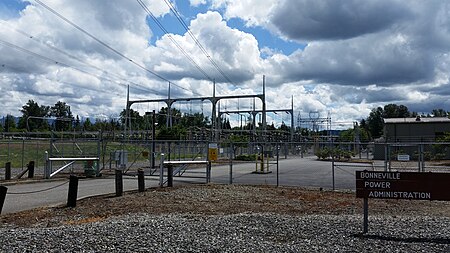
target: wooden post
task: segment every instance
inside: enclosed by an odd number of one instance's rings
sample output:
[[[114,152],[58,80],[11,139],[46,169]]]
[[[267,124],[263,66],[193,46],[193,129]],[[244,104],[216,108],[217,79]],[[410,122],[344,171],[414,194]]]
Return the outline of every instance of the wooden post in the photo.
[[[28,178],[33,178],[34,176],[35,163],[34,161],[30,161],[27,166],[28,168]]]
[[[140,192],[144,192],[145,190],[144,172],[142,169],[139,169],[138,172],[138,191]]]
[[[70,175],[69,185],[68,194],[67,207],[75,207],[76,205],[77,198],[78,184],[78,177],[73,175]]]
[[[118,169],[116,169],[115,172],[115,185],[116,197],[118,197],[123,195],[123,185],[122,174],[122,170]]]
[[[6,197],[7,191],[7,187],[3,186],[0,186],[0,215],[3,207],[3,205]]]
[[[5,162],[5,180],[10,180],[11,178],[11,162],[7,162],[6,164]]]

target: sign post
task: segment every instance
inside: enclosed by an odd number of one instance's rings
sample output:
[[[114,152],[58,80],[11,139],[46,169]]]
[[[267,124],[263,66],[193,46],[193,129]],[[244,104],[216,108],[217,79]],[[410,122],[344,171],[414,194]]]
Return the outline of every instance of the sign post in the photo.
[[[364,198],[364,226],[363,230],[366,234],[368,230],[368,198],[381,199],[398,199],[421,200],[435,200],[450,201],[450,173],[434,173],[430,172],[426,173],[422,172],[384,172],[366,171],[356,171],[356,198]]]

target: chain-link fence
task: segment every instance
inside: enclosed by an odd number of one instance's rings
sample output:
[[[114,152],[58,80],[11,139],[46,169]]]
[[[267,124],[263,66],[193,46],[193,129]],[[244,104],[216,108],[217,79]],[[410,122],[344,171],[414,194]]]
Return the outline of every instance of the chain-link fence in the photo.
[[[146,136],[139,138],[113,133],[92,132],[92,133],[17,133],[0,136],[0,180],[4,180],[5,170],[3,164],[10,161],[13,176],[21,173],[30,161],[35,161],[35,177],[43,177],[49,158],[68,158],[63,161],[52,161],[52,172],[64,167],[62,174],[70,173],[85,174],[92,176],[104,175],[109,173],[113,174],[115,169],[120,169],[127,174],[134,175],[138,169],[143,169],[146,176],[159,180],[162,156],[167,161],[208,161],[209,148],[212,143],[217,147],[217,161],[212,162],[209,175],[205,164],[178,164],[174,170],[174,182],[213,182],[211,183],[299,186],[332,189],[355,189],[355,174],[356,170],[443,172],[450,172],[450,149],[448,143],[369,143],[308,141],[300,142],[233,142],[227,139],[217,142],[180,140],[172,141],[160,140],[154,141]],[[71,164],[71,158],[97,158],[91,161],[78,160]],[[163,173],[168,173],[164,168]]]

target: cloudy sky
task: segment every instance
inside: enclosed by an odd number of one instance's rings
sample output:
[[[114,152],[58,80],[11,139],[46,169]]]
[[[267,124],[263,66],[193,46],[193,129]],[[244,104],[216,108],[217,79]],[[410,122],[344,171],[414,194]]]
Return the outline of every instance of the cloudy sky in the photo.
[[[74,114],[83,117],[116,117],[126,104],[126,88],[130,85],[130,100],[167,98],[169,82],[171,98],[211,96],[215,79],[217,96],[248,94],[262,94],[262,75],[266,76],[267,109],[289,109],[293,98],[295,115],[306,119],[311,111],[317,111],[325,118],[329,112],[336,127],[343,122],[347,123],[367,117],[372,108],[390,103],[405,104],[411,111],[426,112],[439,108],[450,110],[450,1],[446,0],[263,0],[145,0],[141,2],[134,0],[79,0],[75,1],[53,0],[1,0],[0,5],[0,115],[11,114],[19,116],[21,107],[31,98],[41,105],[52,105],[61,100],[70,105]],[[252,109],[253,99],[221,101],[220,110]],[[211,109],[209,103],[188,102],[175,105],[184,112],[204,110],[205,114]],[[142,112],[163,107],[162,103],[141,103],[132,107]],[[289,116],[282,114],[268,115],[268,123],[289,122]],[[168,7],[174,5],[178,17]],[[260,107],[258,100],[254,106]]]

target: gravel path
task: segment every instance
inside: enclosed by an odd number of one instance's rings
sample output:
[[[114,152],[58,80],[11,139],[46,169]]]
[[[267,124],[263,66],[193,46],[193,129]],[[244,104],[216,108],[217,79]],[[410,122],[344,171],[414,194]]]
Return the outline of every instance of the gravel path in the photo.
[[[77,225],[66,225],[48,228],[31,228],[4,226],[0,228],[0,252],[171,252],[450,252],[450,218],[446,217],[441,218],[424,216],[370,216],[369,234],[363,237],[359,234],[362,229],[362,215],[312,215],[296,216],[273,214],[240,213],[227,215],[206,215],[172,214],[164,215],[136,214],[111,217],[104,220]]]

